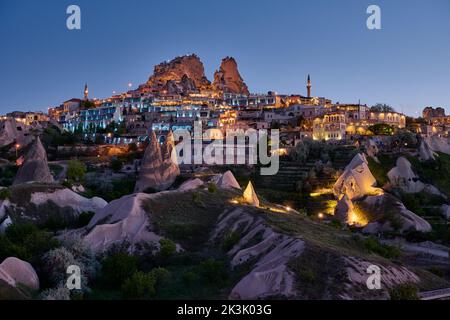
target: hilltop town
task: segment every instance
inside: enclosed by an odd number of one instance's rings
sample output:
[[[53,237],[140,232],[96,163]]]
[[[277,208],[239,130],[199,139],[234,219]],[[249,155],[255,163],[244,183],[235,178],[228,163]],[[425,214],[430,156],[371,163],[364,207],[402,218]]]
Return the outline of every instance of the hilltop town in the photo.
[[[218,299],[427,299],[449,297],[450,199],[450,141],[448,136],[450,121],[443,108],[425,107],[420,118],[409,117],[387,104],[334,103],[331,98],[314,96],[313,76],[305,75],[305,94],[252,93],[239,72],[236,59],[224,57],[211,82],[207,79],[201,59],[193,54],[158,64],[146,83],[104,99],[91,99],[87,83],[80,98],[72,98],[48,109],[48,113],[17,111],[0,117],[0,298],[85,299]],[[257,139],[270,141],[265,157],[276,156],[280,166],[274,175],[262,175],[260,171],[267,163],[234,160],[230,163],[179,163],[173,159],[182,156],[176,149],[188,141],[177,139],[177,130],[193,132],[197,123],[201,126],[200,136],[190,136],[189,140],[200,141],[200,151],[209,150],[215,141],[226,141],[230,132],[245,136],[250,131],[279,132],[279,142],[262,134]],[[64,284],[68,265],[79,265],[82,271],[81,288],[70,289]],[[367,286],[368,269],[375,264],[381,271],[381,287],[374,290]],[[248,161],[254,146],[246,139],[232,147]]]

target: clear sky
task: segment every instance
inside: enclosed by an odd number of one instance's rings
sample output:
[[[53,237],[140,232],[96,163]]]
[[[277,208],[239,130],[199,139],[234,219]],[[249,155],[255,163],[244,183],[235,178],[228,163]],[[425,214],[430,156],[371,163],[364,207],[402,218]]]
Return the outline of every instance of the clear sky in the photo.
[[[45,110],[73,97],[82,97],[84,82],[88,83],[91,97],[103,98],[111,95],[113,90],[123,92],[130,81],[134,87],[147,80],[155,64],[179,55],[197,53],[204,63],[207,76],[211,80],[223,57],[232,56],[236,58],[242,76],[252,92],[305,93],[306,74],[311,74],[313,84],[312,93],[317,96],[324,96],[338,102],[387,103],[408,114],[414,115],[428,105],[445,107],[450,114],[450,0],[444,0],[275,0],[171,0],[167,1],[145,0],[53,0],[0,0],[0,114],[15,110]],[[366,26],[366,9],[371,4],[380,5],[382,15],[382,30],[369,31]],[[70,31],[66,27],[66,9],[72,3],[81,7],[81,30]]]

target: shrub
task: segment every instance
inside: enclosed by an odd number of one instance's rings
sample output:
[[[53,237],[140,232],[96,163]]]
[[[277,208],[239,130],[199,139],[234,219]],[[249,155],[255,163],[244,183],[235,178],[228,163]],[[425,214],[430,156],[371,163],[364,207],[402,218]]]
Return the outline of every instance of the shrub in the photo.
[[[219,285],[223,284],[228,277],[226,265],[223,261],[219,261],[211,257],[206,260],[202,262],[199,267],[199,272],[202,277],[209,282],[214,284]]]
[[[69,161],[68,165],[67,174],[68,179],[74,181],[78,181],[82,180],[87,171],[85,164],[77,160],[71,160],[73,161]]]
[[[214,193],[217,192],[217,187],[215,183],[209,183],[208,186],[208,190],[210,193]]]
[[[70,300],[70,290],[64,285],[58,285],[60,286],[54,288],[48,289],[42,292],[40,296],[42,300]]]
[[[400,251],[397,247],[388,245],[382,244],[376,239],[373,237],[368,237],[367,239],[363,240],[363,246],[370,252],[376,253],[377,254],[383,257],[390,259],[399,257],[400,253]]]
[[[41,255],[52,249],[56,248],[59,244],[57,240],[53,239],[51,235],[48,232],[38,229],[35,225],[27,223],[29,224],[15,224],[11,225],[5,230],[5,234],[0,236],[0,260],[8,257],[13,256],[26,261],[33,262],[37,261]]]
[[[176,244],[172,241],[170,239],[166,239],[162,238],[164,239],[160,239],[159,243],[160,245],[160,249],[158,255],[161,257],[166,258],[171,256],[176,253]]]
[[[69,252],[66,248],[57,248],[46,253],[43,258],[43,267],[44,271],[48,278],[51,284],[56,286],[60,285],[64,285],[64,281],[66,277],[66,273],[67,267],[71,265],[75,265],[79,266],[82,271],[84,266],[83,266],[74,258],[73,254]]]
[[[11,191],[7,188],[2,188],[4,189],[0,189],[0,200],[5,200],[10,198],[11,196]]]
[[[240,235],[239,233],[235,231],[230,231],[232,232],[227,233],[224,238],[222,244],[222,248],[224,251],[228,251],[232,249],[239,241],[240,239]]]
[[[123,284],[124,280],[128,278],[136,272],[137,272],[138,260],[137,258],[127,253],[122,251],[117,252],[113,253],[104,259],[102,263],[102,273],[104,278],[109,284],[113,285],[118,285]]]
[[[78,217],[78,227],[83,227],[89,224],[90,221],[95,214],[96,213],[89,211],[85,211],[87,212],[82,212]]]
[[[394,287],[389,291],[390,296],[391,300],[419,300],[418,293],[418,289],[414,284],[410,283],[404,283],[406,284],[401,284]]]
[[[125,299],[150,299],[155,297],[162,283],[164,283],[169,278],[170,274],[166,269],[162,268],[156,268],[147,273],[141,272],[137,272],[133,274],[130,278],[126,279],[122,286],[122,292]]]

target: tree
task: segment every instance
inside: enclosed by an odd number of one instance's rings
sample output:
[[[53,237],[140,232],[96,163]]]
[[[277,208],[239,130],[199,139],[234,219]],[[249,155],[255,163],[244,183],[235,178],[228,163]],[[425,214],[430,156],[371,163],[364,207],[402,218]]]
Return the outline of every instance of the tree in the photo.
[[[77,160],[70,160],[68,164],[67,175],[68,179],[74,181],[78,181],[82,180],[87,171],[85,164]]]
[[[150,299],[155,297],[161,284],[165,282],[170,276],[169,271],[163,268],[156,268],[147,273],[141,272],[136,272],[129,278],[125,280],[122,286],[122,290],[124,298],[129,299]]]
[[[124,251],[118,251],[105,258],[102,264],[102,271],[104,279],[112,286],[122,284],[125,280],[133,275],[138,269],[138,261],[137,257],[131,255]]]
[[[371,107],[370,111],[377,112],[395,112],[394,108],[387,104],[379,103],[378,103]]]
[[[374,134],[375,135],[393,135],[394,131],[394,128],[391,126],[387,124],[381,123],[379,123],[369,127],[368,130]]]

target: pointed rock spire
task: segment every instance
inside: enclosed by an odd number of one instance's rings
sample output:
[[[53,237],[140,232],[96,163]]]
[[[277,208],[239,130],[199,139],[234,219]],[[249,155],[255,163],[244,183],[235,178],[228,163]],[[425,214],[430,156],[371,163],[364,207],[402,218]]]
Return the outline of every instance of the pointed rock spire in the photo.
[[[250,180],[243,194],[244,201],[250,205],[258,207],[259,205],[259,200],[257,195],[255,191],[251,182]]]
[[[232,172],[228,170],[221,176],[220,177],[217,183],[217,186],[224,189],[234,188],[240,190],[241,188],[239,184],[235,178]]]
[[[173,183],[180,172],[177,163],[172,161],[170,156],[174,147],[173,135],[170,132],[167,139],[162,148],[161,148],[154,131],[151,132],[149,144],[145,151],[135,188],[135,192],[141,192],[149,188],[151,188],[158,191],[166,189]]]
[[[51,183],[54,181],[51,173],[48,166],[47,155],[45,150],[38,136],[34,141],[30,146],[28,151],[25,156],[24,161],[22,165],[19,169],[13,183],[14,185],[29,182],[36,182]]]

